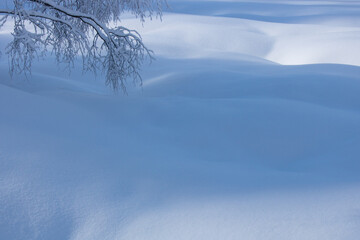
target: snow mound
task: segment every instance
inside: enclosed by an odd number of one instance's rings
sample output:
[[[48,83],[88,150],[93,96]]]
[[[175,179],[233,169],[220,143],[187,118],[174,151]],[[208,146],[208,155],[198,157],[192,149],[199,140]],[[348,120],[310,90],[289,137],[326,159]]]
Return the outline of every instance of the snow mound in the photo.
[[[168,14],[164,16],[165,22],[155,21],[146,23],[143,29],[136,19],[128,19],[123,22],[136,29],[140,29],[145,41],[160,57],[189,59],[198,58],[235,59],[260,62],[269,61],[285,65],[292,65],[322,63],[329,63],[344,64],[360,66],[360,61],[357,57],[360,53],[360,44],[358,40],[360,36],[360,25],[349,23],[342,19],[332,18],[324,22],[319,20],[311,20],[292,23],[287,22],[281,23],[230,17],[204,16],[185,14]],[[357,15],[360,16],[360,6],[356,5]],[[344,24],[336,25],[339,21]]]
[[[23,75],[9,80],[6,58],[0,61],[0,239],[31,240],[154,239],[158,240],[213,239],[279,240],[298,239],[354,240],[360,235],[360,161],[360,63],[358,57],[360,52],[358,16],[350,15],[358,11],[359,4],[355,1],[236,1],[175,1],[173,12],[165,14],[162,21],[145,22],[144,28],[134,19],[124,19],[123,24],[139,29],[145,41],[157,54],[157,60],[144,68],[142,89],[129,86],[129,95],[113,94],[104,86],[101,77],[84,76],[77,67],[70,76],[57,69],[50,57],[34,65],[33,74],[26,81]],[[6,28],[0,35],[0,48],[10,39]],[[340,16],[330,15],[336,10]]]

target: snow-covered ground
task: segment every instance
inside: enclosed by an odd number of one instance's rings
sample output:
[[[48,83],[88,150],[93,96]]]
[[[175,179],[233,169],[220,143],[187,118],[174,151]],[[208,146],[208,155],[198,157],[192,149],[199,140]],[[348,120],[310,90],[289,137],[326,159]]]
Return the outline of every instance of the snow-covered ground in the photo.
[[[58,69],[51,57],[34,65],[32,76],[26,81],[22,75],[10,80],[6,55],[0,61],[0,240],[60,239],[81,240],[295,240],[358,240],[360,235],[360,1],[261,0],[203,1],[169,1],[170,8],[161,21],[154,20],[143,25],[135,19],[124,19],[123,24],[139,30],[148,46],[156,52],[157,60],[143,70],[144,86],[140,88],[129,86],[129,95],[114,94],[104,86],[102,76],[95,78],[75,70],[69,75]],[[4,49],[9,37],[9,29],[5,27],[0,31],[0,48]]]

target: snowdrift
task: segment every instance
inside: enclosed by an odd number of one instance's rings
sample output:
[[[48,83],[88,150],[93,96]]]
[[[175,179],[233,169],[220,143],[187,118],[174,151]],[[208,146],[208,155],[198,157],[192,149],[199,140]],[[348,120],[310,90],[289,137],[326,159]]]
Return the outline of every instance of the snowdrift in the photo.
[[[0,239],[56,239],[87,240],[91,239],[152,240],[218,239],[275,240],[301,239],[356,240],[360,234],[360,94],[360,54],[358,16],[360,5],[355,1],[215,1],[183,1],[169,3],[172,7],[161,22],[155,20],[142,26],[136,19],[124,19],[123,23],[139,29],[145,41],[157,54],[157,60],[143,70],[143,88],[129,87],[129,95],[114,94],[103,86],[102,80],[75,70],[70,76],[57,69],[49,55],[46,69],[43,61],[37,64],[31,77],[17,76],[10,81],[6,59],[2,58],[0,68]],[[9,36],[6,27],[0,35],[0,46],[4,47]]]

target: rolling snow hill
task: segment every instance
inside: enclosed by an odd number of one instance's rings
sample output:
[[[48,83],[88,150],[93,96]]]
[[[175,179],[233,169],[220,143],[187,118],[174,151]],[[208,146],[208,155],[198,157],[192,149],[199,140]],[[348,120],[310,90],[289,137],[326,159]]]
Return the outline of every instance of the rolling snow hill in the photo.
[[[35,64],[32,76],[27,81],[22,75],[10,80],[6,56],[0,61],[0,239],[9,240],[31,239],[108,240],[219,240],[357,240],[360,233],[360,3],[356,1],[322,1],[258,0],[202,1],[169,1],[170,8],[160,21],[155,19],[142,25],[137,19],[126,18],[121,23],[139,30],[148,46],[155,51],[157,60],[143,68],[143,88],[129,86],[129,95],[115,94],[105,87],[101,76],[82,75],[76,68],[70,76],[59,69],[50,57]],[[4,50],[12,29],[5,26],[0,33],[0,48]]]

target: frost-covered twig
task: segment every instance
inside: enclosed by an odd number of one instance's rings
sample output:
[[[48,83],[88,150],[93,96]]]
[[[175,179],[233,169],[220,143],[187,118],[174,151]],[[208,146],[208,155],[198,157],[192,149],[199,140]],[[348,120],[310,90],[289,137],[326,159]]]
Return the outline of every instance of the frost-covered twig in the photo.
[[[14,9],[0,9],[0,14],[5,14],[0,20],[0,27],[4,25],[9,16],[13,17],[14,23],[13,41],[8,45],[7,50],[10,61],[10,73],[31,73],[31,65],[34,58],[50,50],[54,53],[58,62],[67,64],[69,68],[73,66],[75,57],[79,55],[83,58],[83,71],[94,71],[103,70],[106,74],[106,83],[116,90],[121,88],[125,93],[126,89],[125,80],[130,77],[136,82],[141,82],[139,71],[141,65],[146,58],[152,59],[152,51],[145,46],[138,32],[121,26],[113,28],[108,27],[108,22],[120,20],[120,14],[125,11],[130,11],[142,20],[147,17],[155,15],[161,16],[161,9],[166,0],[36,0],[14,0]]]

